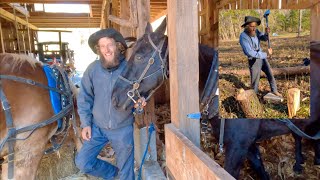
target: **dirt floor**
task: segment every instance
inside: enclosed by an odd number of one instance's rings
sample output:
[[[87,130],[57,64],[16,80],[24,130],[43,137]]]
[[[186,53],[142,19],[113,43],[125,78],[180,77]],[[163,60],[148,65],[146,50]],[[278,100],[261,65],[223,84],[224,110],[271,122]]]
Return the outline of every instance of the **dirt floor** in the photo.
[[[220,101],[220,116],[227,118],[240,118],[245,117],[236,99],[236,96],[240,88],[246,89],[250,89],[250,76],[240,76],[235,74],[221,73],[225,71],[232,70],[248,69],[248,61],[246,57],[243,53],[240,45],[238,41],[233,41],[219,42],[219,79]],[[288,89],[293,87],[301,89],[301,97],[300,95],[301,102],[299,111],[297,113],[296,118],[308,118],[309,114],[310,90],[309,75],[294,75],[292,76],[279,76],[275,77],[279,91],[284,97],[284,102],[277,104],[268,103],[263,101],[263,96],[270,92],[269,84],[266,78],[261,78],[259,88],[258,96],[264,108],[264,113],[261,118],[270,118],[274,117],[281,118],[288,118],[286,95]],[[303,58],[310,58],[310,36],[304,36],[302,37],[277,37],[271,39],[271,46],[273,50],[272,59],[268,59],[272,68],[279,68],[288,67],[303,66]],[[267,48],[267,43],[262,41],[261,46],[265,52]]]

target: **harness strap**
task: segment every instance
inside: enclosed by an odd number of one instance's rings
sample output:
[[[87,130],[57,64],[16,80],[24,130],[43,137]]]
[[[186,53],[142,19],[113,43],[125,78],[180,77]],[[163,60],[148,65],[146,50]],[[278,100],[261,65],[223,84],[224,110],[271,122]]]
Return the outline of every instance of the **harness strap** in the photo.
[[[223,153],[224,151],[223,146],[224,140],[224,136],[225,122],[225,118],[221,118],[220,130],[219,141],[219,149],[220,153]]]
[[[33,80],[20,77],[18,77],[10,75],[0,75],[0,79],[6,79],[18,82],[21,82],[27,84],[36,86],[49,90],[57,92],[64,95],[68,95],[67,93],[56,88],[49,87],[41,83],[34,81]]]
[[[315,140],[319,140],[320,138],[320,131],[316,134],[314,136],[310,136],[305,133],[295,125],[294,126],[293,122],[288,119],[275,119],[279,121],[280,121],[280,122],[285,124],[289,129],[299,136],[305,138]]]
[[[7,138],[5,138],[6,142],[9,138],[13,137],[14,139],[16,136],[16,130],[13,126],[13,123],[12,114],[10,110],[11,108],[9,103],[3,91],[1,77],[0,80],[0,98],[2,107],[5,113],[6,122],[7,130],[8,128]],[[15,142],[13,141],[9,142],[8,143],[8,179],[13,179],[14,173],[14,148]],[[5,141],[3,142],[1,142],[0,148],[0,152],[1,151],[5,143]]]

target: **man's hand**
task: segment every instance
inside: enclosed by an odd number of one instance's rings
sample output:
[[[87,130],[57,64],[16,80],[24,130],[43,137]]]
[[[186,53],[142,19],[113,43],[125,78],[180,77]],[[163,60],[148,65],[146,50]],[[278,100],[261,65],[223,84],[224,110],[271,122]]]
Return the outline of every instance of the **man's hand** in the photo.
[[[272,55],[272,48],[269,48],[268,50],[268,54],[271,55]]]
[[[271,28],[267,27],[265,29],[265,34],[269,34],[270,33],[270,29]]]
[[[82,138],[85,140],[90,141],[91,137],[91,127],[89,126],[85,127],[82,129],[81,135],[82,133]]]

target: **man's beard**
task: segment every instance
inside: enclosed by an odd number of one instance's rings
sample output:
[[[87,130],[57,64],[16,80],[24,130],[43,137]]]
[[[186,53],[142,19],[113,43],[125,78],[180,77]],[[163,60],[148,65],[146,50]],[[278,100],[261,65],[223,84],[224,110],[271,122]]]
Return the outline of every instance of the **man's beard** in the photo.
[[[111,60],[113,61],[107,61],[102,54],[101,56],[100,54],[100,59],[103,67],[107,69],[112,69],[118,67],[120,63],[119,55],[120,55],[119,51],[117,50],[113,59]]]
[[[256,32],[254,31],[250,31],[248,28],[246,31],[249,36],[252,37],[256,36]]]

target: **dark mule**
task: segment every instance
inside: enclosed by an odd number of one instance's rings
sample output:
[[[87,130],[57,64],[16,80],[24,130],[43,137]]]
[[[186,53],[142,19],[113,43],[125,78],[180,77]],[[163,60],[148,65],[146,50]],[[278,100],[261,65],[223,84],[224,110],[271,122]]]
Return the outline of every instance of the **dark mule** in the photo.
[[[2,179],[35,179],[36,172],[40,161],[43,155],[49,140],[57,131],[57,123],[51,103],[48,89],[38,86],[40,84],[47,86],[47,79],[40,62],[25,55],[7,54],[0,54],[0,90],[1,94],[0,127],[0,145],[5,145],[0,148],[0,158],[5,160],[2,165]],[[59,113],[63,118],[72,112],[71,102],[67,107],[62,110],[65,114]],[[25,82],[19,82],[22,78],[29,79]],[[14,80],[7,77],[19,78]],[[11,112],[12,119],[9,118]],[[13,166],[8,171],[8,167]],[[48,119],[53,120],[49,123]],[[24,140],[17,140],[19,139],[26,139]]]
[[[121,109],[132,108],[132,100],[135,100],[136,96],[140,96],[149,97],[156,88],[160,86],[167,72],[167,62],[162,62],[165,55],[167,44],[167,36],[164,35],[165,25],[163,23],[154,33],[148,24],[145,35],[139,39],[134,47],[132,55],[128,62],[128,65],[115,84],[112,97],[113,103],[115,107]],[[225,119],[224,143],[226,148],[226,157],[224,167],[235,178],[239,178],[239,173],[245,159],[247,158],[254,169],[262,179],[269,179],[268,173],[265,170],[261,158],[259,149],[256,142],[264,140],[276,136],[291,133],[291,130],[283,123],[275,119]],[[204,48],[199,45],[199,68],[200,72],[199,81],[200,87],[205,82],[210,70],[210,65],[217,62],[212,62],[213,57],[217,52],[213,49]],[[214,136],[218,139],[220,131],[220,121],[217,115],[210,118]],[[316,119],[310,120],[293,120],[294,124],[303,129],[309,124],[315,123]],[[320,160],[319,153],[316,153],[315,161]],[[202,61],[202,57],[206,58],[207,65]],[[211,53],[204,53],[209,50]],[[297,154],[302,154],[298,150]],[[165,44],[162,46],[162,41]],[[209,56],[204,56],[206,54]]]

